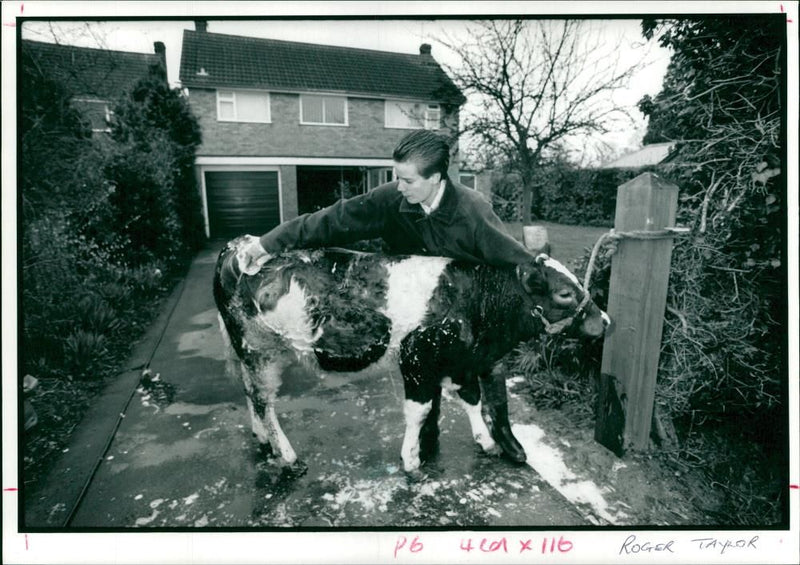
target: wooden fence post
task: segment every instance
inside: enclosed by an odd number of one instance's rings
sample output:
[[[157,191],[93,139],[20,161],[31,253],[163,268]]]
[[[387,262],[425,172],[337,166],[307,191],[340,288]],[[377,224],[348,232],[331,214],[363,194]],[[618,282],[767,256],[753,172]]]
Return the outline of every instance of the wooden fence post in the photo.
[[[542,253],[546,253],[549,255],[551,251],[547,230],[544,226],[537,226],[529,225],[527,226],[523,226],[523,244],[528,250],[535,254]]]
[[[620,455],[627,449],[642,450],[648,448],[652,421],[656,382],[673,242],[673,238],[653,239],[636,239],[622,237],[612,261],[607,312],[614,322],[614,330],[605,337],[601,371],[601,389],[598,398],[595,439]],[[618,187],[614,230],[618,233],[636,231],[658,231],[674,225],[677,206],[678,187],[651,173],[645,173]]]

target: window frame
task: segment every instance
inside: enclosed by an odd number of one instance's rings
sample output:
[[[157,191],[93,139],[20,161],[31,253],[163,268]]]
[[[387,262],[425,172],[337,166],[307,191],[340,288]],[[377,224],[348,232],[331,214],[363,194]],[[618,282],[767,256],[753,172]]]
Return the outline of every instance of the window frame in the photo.
[[[389,99],[384,99],[384,127],[390,129],[403,129],[412,130],[416,129],[435,130],[441,129],[442,125],[442,105],[435,102],[429,102],[417,100]],[[425,107],[422,115],[419,124],[403,125],[389,125],[389,109],[391,104],[404,105],[417,105]],[[435,127],[428,127],[433,120],[432,112],[436,111]]]
[[[299,111],[299,125],[321,126],[334,127],[349,127],[349,98],[344,95],[307,92],[309,93],[300,93],[298,97]],[[323,122],[318,122],[306,121],[304,116],[303,103],[304,97],[314,97],[322,99],[322,114]],[[326,114],[326,99],[330,98],[341,99],[343,102],[344,123],[325,122]]]
[[[478,190],[478,177],[475,173],[467,172],[458,172],[458,180],[461,185],[472,190]],[[461,181],[462,177],[472,177],[473,185],[474,186],[470,186]]]
[[[230,123],[234,122],[239,123],[272,123],[271,114],[271,97],[269,91],[241,89],[216,89],[216,107],[217,121]],[[266,107],[266,120],[256,119],[244,119],[239,117],[236,97],[236,93],[260,94],[265,97]],[[232,103],[234,118],[223,118],[220,113],[221,103]],[[231,97],[223,97],[223,93],[230,93]]]
[[[442,121],[442,114],[441,105],[437,103],[437,104],[430,103],[426,105],[425,113],[423,118],[424,126],[425,130],[436,130],[441,129]],[[430,112],[435,111],[436,115],[435,120],[435,127],[429,127],[429,124],[433,119]]]

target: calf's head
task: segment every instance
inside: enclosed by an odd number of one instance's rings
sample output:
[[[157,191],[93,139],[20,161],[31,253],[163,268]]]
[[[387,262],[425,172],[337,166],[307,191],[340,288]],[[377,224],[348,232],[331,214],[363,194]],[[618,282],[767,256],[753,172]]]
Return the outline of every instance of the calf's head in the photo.
[[[583,288],[575,275],[559,262],[545,254],[540,254],[532,262],[517,266],[517,275],[525,293],[533,316],[541,320],[547,333],[554,334],[573,328],[585,336],[600,337],[611,324],[610,318],[592,302],[589,293]]]

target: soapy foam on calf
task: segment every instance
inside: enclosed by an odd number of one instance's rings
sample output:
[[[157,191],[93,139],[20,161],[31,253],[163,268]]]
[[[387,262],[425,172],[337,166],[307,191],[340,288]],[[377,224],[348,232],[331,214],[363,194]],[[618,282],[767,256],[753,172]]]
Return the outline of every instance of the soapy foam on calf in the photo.
[[[297,352],[312,352],[314,343],[321,335],[321,328],[315,335],[312,330],[312,323],[306,310],[307,297],[305,291],[293,277],[290,282],[288,292],[279,298],[273,309],[259,313],[259,321],[266,327],[285,338]]]

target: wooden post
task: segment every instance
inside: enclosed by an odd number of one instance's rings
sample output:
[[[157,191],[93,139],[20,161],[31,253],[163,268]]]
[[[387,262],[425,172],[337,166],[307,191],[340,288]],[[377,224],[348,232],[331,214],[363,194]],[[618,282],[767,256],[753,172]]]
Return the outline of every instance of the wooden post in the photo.
[[[523,227],[523,243],[526,248],[534,254],[543,253],[550,254],[551,250],[546,227],[542,226],[527,225]]]
[[[670,267],[673,239],[640,239],[622,238],[612,259],[607,312],[614,322],[614,330],[605,337],[601,371],[601,389],[597,409],[596,440],[619,454],[628,449],[641,450],[648,448],[652,420],[655,388]],[[635,231],[658,231],[674,225],[677,205],[678,187],[651,173],[645,173],[618,187],[615,222],[615,232],[620,233]],[[618,417],[621,405],[623,417]]]

